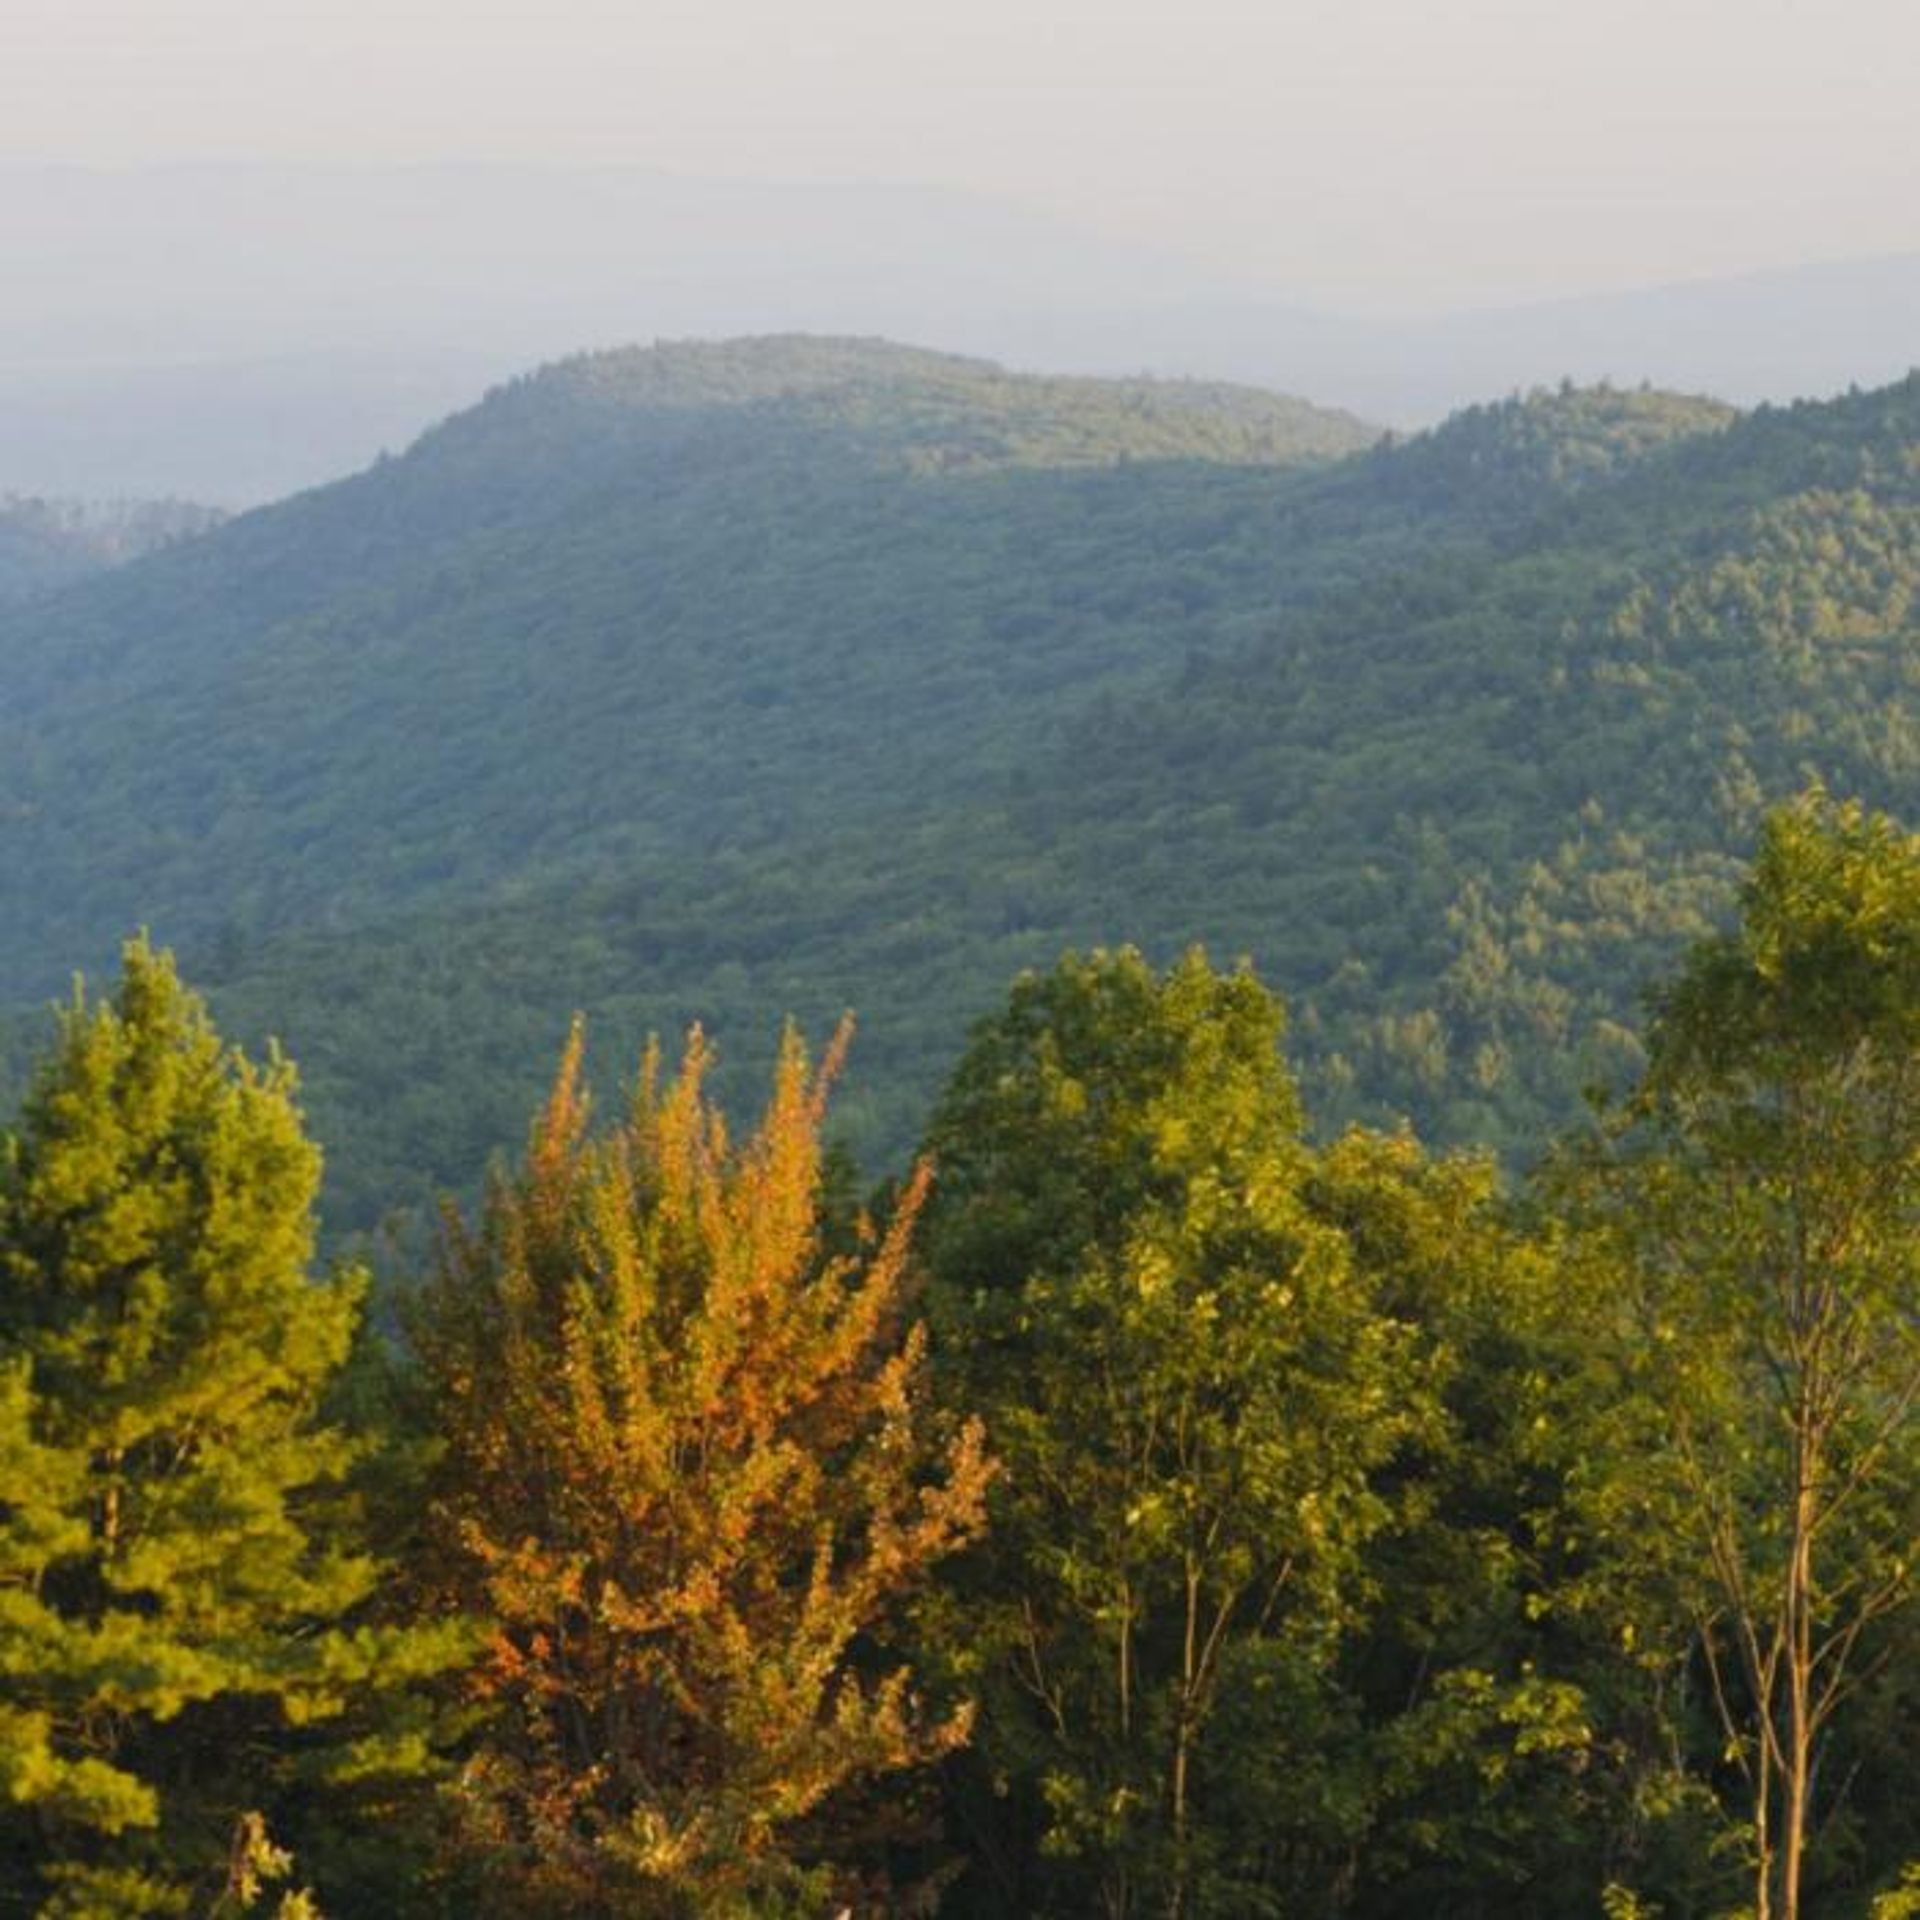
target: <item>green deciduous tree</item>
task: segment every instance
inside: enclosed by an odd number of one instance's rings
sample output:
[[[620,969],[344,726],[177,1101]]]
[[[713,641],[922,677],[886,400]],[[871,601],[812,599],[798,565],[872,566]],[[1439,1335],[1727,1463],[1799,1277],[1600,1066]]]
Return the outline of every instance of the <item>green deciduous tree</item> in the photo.
[[[1920,843],[1885,818],[1812,794],[1769,817],[1735,932],[1699,946],[1658,1001],[1648,1072],[1605,1144],[1575,1174],[1612,1374],[1587,1472],[1589,1517],[1609,1553],[1623,1633],[1653,1646],[1662,1600],[1685,1620],[1743,1805],[1758,1920],[1792,1920],[1805,1909],[1821,1815],[1847,1792],[1852,1766],[1824,1765],[1913,1614],[1920,1574]]]
[[[1503,1202],[1495,1168],[1485,1158],[1429,1155],[1412,1136],[1351,1130],[1316,1153],[1305,1196],[1317,1218],[1343,1234],[1376,1309],[1412,1330],[1423,1416],[1375,1483],[1391,1518],[1365,1549],[1368,1602],[1341,1659],[1345,1746],[1318,1756],[1338,1784],[1345,1831],[1332,1830],[1333,1868],[1291,1911],[1346,1910],[1378,1920],[1467,1912],[1484,1916],[1531,1913],[1538,1886],[1597,1889],[1621,1799],[1633,1790],[1610,1750],[1588,1649],[1571,1641],[1555,1609],[1560,1486],[1547,1423],[1555,1377],[1580,1364],[1559,1333],[1558,1266],[1550,1239],[1524,1231]]]
[[[166,956],[133,942],[111,1002],[75,998],[0,1161],[0,1909],[93,1914],[182,1911],[223,1879],[229,1837],[241,1812],[327,1774],[372,1778],[420,1762],[418,1731],[369,1723],[365,1697],[446,1660],[445,1636],[376,1629],[361,1619],[383,1569],[357,1547],[347,1480],[357,1446],[322,1417],[322,1399],[349,1351],[362,1287],[358,1275],[311,1276],[318,1155],[302,1130],[291,1068],[276,1056],[259,1068],[223,1045]]]
[[[991,1534],[938,1632],[983,1687],[980,1756],[1036,1835],[980,1833],[1004,1910],[1180,1915],[1264,1912],[1284,1897],[1286,1842],[1324,1786],[1311,1747],[1337,1713],[1329,1675],[1360,1601],[1363,1547],[1388,1516],[1372,1475],[1425,1416],[1410,1330],[1377,1309],[1345,1235],[1316,1216],[1304,1194],[1312,1160],[1280,1053],[1280,1009],[1248,971],[1220,977],[1197,951],[1160,976],[1132,951],[1075,958],[1016,985],[1007,1013],[980,1028],[941,1106],[931,1139],[941,1173],[930,1248],[957,1347],[956,1391],[984,1412],[1002,1466]],[[1237,1758],[1257,1750],[1274,1794],[1233,1832]],[[1230,1698],[1244,1748],[1223,1753],[1218,1730]]]

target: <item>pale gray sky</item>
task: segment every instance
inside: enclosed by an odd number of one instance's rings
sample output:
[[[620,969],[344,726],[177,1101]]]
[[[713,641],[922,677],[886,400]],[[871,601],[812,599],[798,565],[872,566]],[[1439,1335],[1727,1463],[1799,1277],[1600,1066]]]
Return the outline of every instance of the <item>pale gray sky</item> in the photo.
[[[466,0],[0,0],[0,156],[120,164],[198,159],[620,161],[715,177],[935,182],[1008,196],[1126,241],[1154,245],[1302,300],[1387,309],[1546,296],[1920,247],[1920,3],[1898,0],[1124,0]]]

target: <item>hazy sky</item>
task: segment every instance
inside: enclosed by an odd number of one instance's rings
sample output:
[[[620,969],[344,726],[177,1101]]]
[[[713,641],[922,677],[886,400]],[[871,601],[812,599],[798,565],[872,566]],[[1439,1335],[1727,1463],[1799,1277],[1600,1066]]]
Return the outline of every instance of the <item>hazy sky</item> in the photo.
[[[933,182],[1008,196],[1307,300],[1383,308],[1501,301],[1920,247],[1920,5],[1911,0],[1364,0],[1041,0],[515,0],[0,0],[0,155],[109,164],[245,158],[331,162],[459,159],[636,163],[704,176]]]

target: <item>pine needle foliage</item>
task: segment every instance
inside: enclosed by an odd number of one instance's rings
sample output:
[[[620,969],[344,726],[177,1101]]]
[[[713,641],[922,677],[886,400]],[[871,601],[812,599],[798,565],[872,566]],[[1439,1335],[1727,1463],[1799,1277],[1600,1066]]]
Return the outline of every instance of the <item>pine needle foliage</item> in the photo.
[[[844,1026],[817,1073],[790,1028],[763,1121],[736,1147],[704,1090],[710,1052],[696,1028],[670,1085],[650,1050],[630,1116],[602,1137],[590,1137],[577,1025],[520,1172],[496,1177],[474,1228],[451,1218],[416,1337],[447,1441],[442,1510],[450,1585],[497,1624],[474,1686],[499,1709],[463,1780],[462,1808],[495,1896],[514,1912],[725,1914],[826,1884],[796,1857],[798,1823],[814,1828],[835,1791],[936,1758],[965,1739],[969,1713],[923,1704],[907,1670],[874,1654],[871,1634],[939,1559],[979,1531],[989,1470],[976,1422],[933,1441],[925,1399],[925,1334],[908,1320],[910,1238],[928,1177],[916,1175],[884,1234],[864,1228],[851,1257],[828,1252],[820,1215],[823,1103],[849,1036]]]
[[[359,1547],[347,1481],[360,1445],[324,1418],[323,1399],[349,1352],[363,1285],[358,1273],[310,1276],[319,1155],[302,1128],[291,1066],[276,1055],[260,1067],[224,1046],[167,955],[131,942],[116,995],[100,1004],[77,992],[14,1135],[0,1142],[0,1911],[100,1915],[191,1911],[220,1879],[232,1823],[261,1798],[342,1770],[368,1778],[421,1758],[411,1734],[366,1720],[367,1699],[448,1662],[447,1636],[365,1624],[383,1566]]]

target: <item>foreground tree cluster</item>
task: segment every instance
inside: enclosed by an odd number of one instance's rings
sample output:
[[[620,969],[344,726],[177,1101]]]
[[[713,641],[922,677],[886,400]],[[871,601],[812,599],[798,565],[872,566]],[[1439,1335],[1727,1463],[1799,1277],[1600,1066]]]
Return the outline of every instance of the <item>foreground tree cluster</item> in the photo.
[[[914,1173],[860,1205],[822,1130],[845,1033],[816,1067],[790,1035],[763,1118],[736,1140],[710,1098],[698,1032],[671,1076],[650,1056],[624,1111],[593,1123],[577,1031],[526,1150],[373,1326],[360,1272],[315,1272],[317,1166],[284,1061],[255,1066],[222,1044],[167,958],[136,942],[109,1002],[75,998],[0,1159],[0,1913],[374,1915],[1347,1915],[1870,1916],[1920,1913],[1920,980],[1920,845],[1885,819],[1812,795],[1769,819],[1736,930],[1698,947],[1655,1003],[1641,1081],[1514,1195],[1487,1162],[1364,1131],[1315,1144],[1283,1061],[1281,1009],[1250,973],[1101,952],[1021,980],[957,1065]]]

